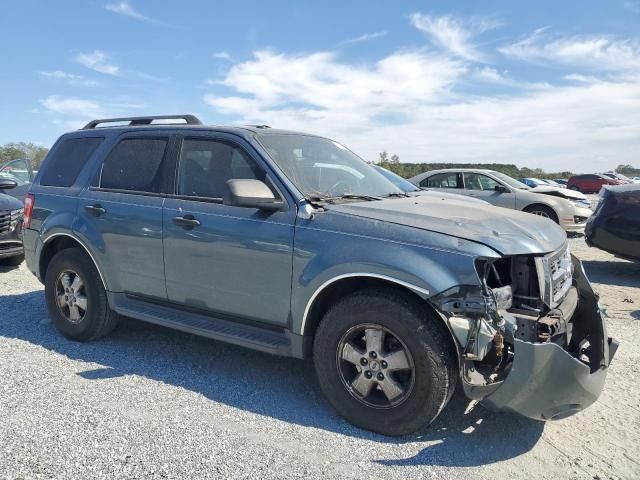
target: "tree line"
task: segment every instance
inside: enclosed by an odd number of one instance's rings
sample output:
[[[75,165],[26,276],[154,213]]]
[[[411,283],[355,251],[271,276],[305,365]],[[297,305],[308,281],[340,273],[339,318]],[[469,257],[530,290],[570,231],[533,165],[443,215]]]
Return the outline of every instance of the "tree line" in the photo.
[[[47,148],[32,143],[24,142],[8,143],[0,147],[0,165],[1,165],[11,160],[20,159],[26,159],[30,160],[34,170],[38,170],[43,160],[48,152]]]
[[[485,169],[497,171],[517,179],[530,177],[544,179],[568,179],[576,173],[569,171],[547,172],[540,168],[518,167],[514,164],[484,163],[401,163],[398,155],[389,155],[389,152],[384,151],[379,154],[379,159],[376,164],[393,172],[405,178],[410,178],[424,172],[433,170],[449,168],[468,168]],[[640,176],[640,169],[635,168],[630,165],[619,165],[615,172],[629,176]]]

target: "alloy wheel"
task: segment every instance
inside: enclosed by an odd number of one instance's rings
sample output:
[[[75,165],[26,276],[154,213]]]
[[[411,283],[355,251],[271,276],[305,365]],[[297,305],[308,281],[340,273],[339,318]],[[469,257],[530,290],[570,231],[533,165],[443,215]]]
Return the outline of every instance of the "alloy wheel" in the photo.
[[[83,320],[88,308],[85,286],[83,281],[79,274],[71,270],[65,270],[59,276],[56,282],[56,303],[59,310],[70,323],[77,324]]]
[[[402,340],[394,333],[381,325],[373,324],[362,324],[349,329],[343,336],[338,345],[336,358],[338,371],[343,384],[354,398],[368,406],[376,408],[387,408],[394,407],[402,403],[410,396],[415,380],[413,359],[409,350]]]

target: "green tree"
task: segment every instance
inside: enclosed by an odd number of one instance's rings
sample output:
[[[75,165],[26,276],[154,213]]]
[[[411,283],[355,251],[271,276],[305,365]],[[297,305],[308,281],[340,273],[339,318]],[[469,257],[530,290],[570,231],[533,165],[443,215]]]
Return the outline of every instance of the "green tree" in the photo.
[[[6,163],[8,161],[21,158],[30,160],[35,171],[38,170],[44,158],[48,152],[47,148],[32,143],[24,142],[18,142],[16,143],[9,143],[0,147],[0,164]]]

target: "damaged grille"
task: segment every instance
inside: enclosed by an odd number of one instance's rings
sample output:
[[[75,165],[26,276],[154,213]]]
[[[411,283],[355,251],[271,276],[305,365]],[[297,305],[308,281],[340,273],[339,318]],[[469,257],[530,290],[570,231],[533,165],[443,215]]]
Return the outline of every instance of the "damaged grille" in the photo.
[[[536,266],[540,288],[541,296],[544,303],[551,308],[557,307],[565,297],[572,284],[572,268],[571,256],[567,245],[565,244],[562,248],[543,257],[536,258]]]

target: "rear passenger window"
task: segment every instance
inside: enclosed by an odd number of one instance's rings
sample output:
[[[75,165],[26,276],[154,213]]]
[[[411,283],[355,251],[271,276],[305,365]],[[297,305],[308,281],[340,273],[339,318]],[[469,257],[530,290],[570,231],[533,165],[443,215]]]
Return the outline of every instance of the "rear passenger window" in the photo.
[[[162,191],[163,181],[163,162],[168,139],[131,138],[122,140],[111,152],[105,160],[102,169],[100,180],[100,188],[144,192],[158,193]]]
[[[427,178],[420,183],[421,187],[444,188],[458,188],[457,173],[445,173],[441,174],[437,174]]]
[[[40,184],[44,186],[67,187],[73,185],[83,167],[104,139],[103,137],[86,137],[61,140],[63,141],[53,150],[47,160],[45,169],[40,180]]]

